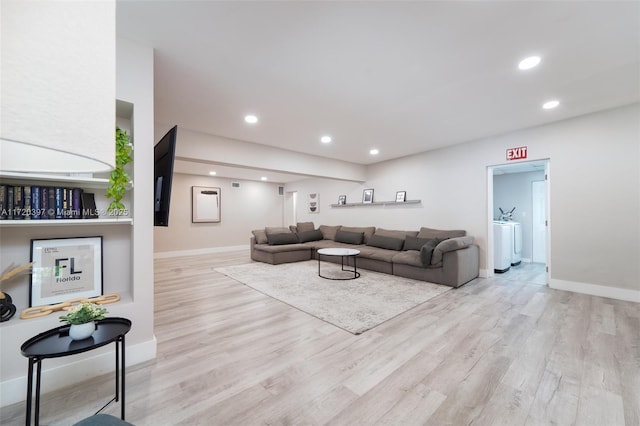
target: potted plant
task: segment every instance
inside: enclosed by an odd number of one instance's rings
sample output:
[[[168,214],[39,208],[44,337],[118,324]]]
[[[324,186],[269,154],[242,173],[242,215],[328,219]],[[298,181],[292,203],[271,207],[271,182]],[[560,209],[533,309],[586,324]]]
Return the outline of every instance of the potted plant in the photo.
[[[93,303],[85,302],[76,305],[69,309],[66,314],[59,317],[61,321],[66,322],[70,324],[69,335],[72,340],[81,340],[90,337],[93,333],[95,329],[95,321],[104,319],[105,315],[108,311],[104,308]]]
[[[129,176],[124,167],[132,160],[131,154],[132,148],[129,135],[123,129],[116,128],[115,140],[116,146],[115,155],[116,165],[113,171],[111,172],[109,181],[110,185],[107,189],[106,194],[107,198],[111,198],[112,200],[108,207],[109,213],[119,216],[126,212],[125,205],[121,202],[126,193],[126,188],[129,181]]]

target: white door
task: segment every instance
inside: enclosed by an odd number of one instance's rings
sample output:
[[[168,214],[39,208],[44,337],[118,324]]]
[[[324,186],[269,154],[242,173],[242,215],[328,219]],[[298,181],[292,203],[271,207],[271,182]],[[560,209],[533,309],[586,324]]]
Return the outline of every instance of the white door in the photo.
[[[546,186],[545,181],[534,181],[532,184],[532,262],[539,263],[546,263]]]

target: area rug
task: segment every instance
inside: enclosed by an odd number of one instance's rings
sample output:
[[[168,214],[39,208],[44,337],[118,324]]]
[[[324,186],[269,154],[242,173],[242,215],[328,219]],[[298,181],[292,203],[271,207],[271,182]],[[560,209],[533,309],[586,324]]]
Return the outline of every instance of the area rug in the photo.
[[[386,321],[451,289],[450,287],[359,269],[361,276],[355,280],[335,281],[318,277],[318,263],[314,260],[309,261],[274,265],[259,262],[218,268],[214,269],[266,295],[276,299],[304,312],[357,335],[378,326]],[[322,275],[335,276],[349,273],[340,271],[340,265],[322,262]]]

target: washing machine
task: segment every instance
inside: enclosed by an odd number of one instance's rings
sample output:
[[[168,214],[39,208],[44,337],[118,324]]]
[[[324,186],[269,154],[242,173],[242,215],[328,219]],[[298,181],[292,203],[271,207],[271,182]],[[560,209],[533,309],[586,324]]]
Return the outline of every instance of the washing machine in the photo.
[[[513,228],[508,222],[494,221],[493,225],[494,233],[494,271],[498,273],[503,273],[509,270],[511,265],[513,249]]]
[[[512,221],[504,222],[508,224],[512,227],[512,239],[511,266],[516,266],[520,264],[522,259],[522,228],[520,223]]]

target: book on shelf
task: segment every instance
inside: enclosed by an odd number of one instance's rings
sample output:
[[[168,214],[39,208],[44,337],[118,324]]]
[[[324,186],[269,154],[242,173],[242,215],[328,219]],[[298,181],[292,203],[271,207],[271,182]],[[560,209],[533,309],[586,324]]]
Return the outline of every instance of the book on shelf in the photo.
[[[41,190],[41,186],[31,186],[30,189],[31,196],[30,215],[31,220],[38,220],[42,218],[42,213]]]
[[[43,219],[49,219],[49,187],[44,186],[40,188],[40,195],[41,211],[40,218]]]
[[[99,217],[98,212],[96,206],[94,193],[83,192],[80,194],[82,207],[82,219],[94,219]]]
[[[32,203],[31,200],[31,186],[23,186],[22,189],[23,196],[22,215],[23,220],[31,220]]]
[[[0,220],[6,220],[8,215],[6,199],[7,186],[5,185],[0,185]]]
[[[7,186],[7,192],[6,196],[7,204],[7,219],[12,220],[14,219],[14,187],[12,186]]]
[[[13,186],[13,220],[19,220],[23,219],[22,213],[24,206],[23,191],[23,187],[19,186]]]
[[[82,207],[81,196],[83,192],[82,188],[72,188],[71,193],[71,211],[72,213],[71,218],[76,219],[82,219]]]

